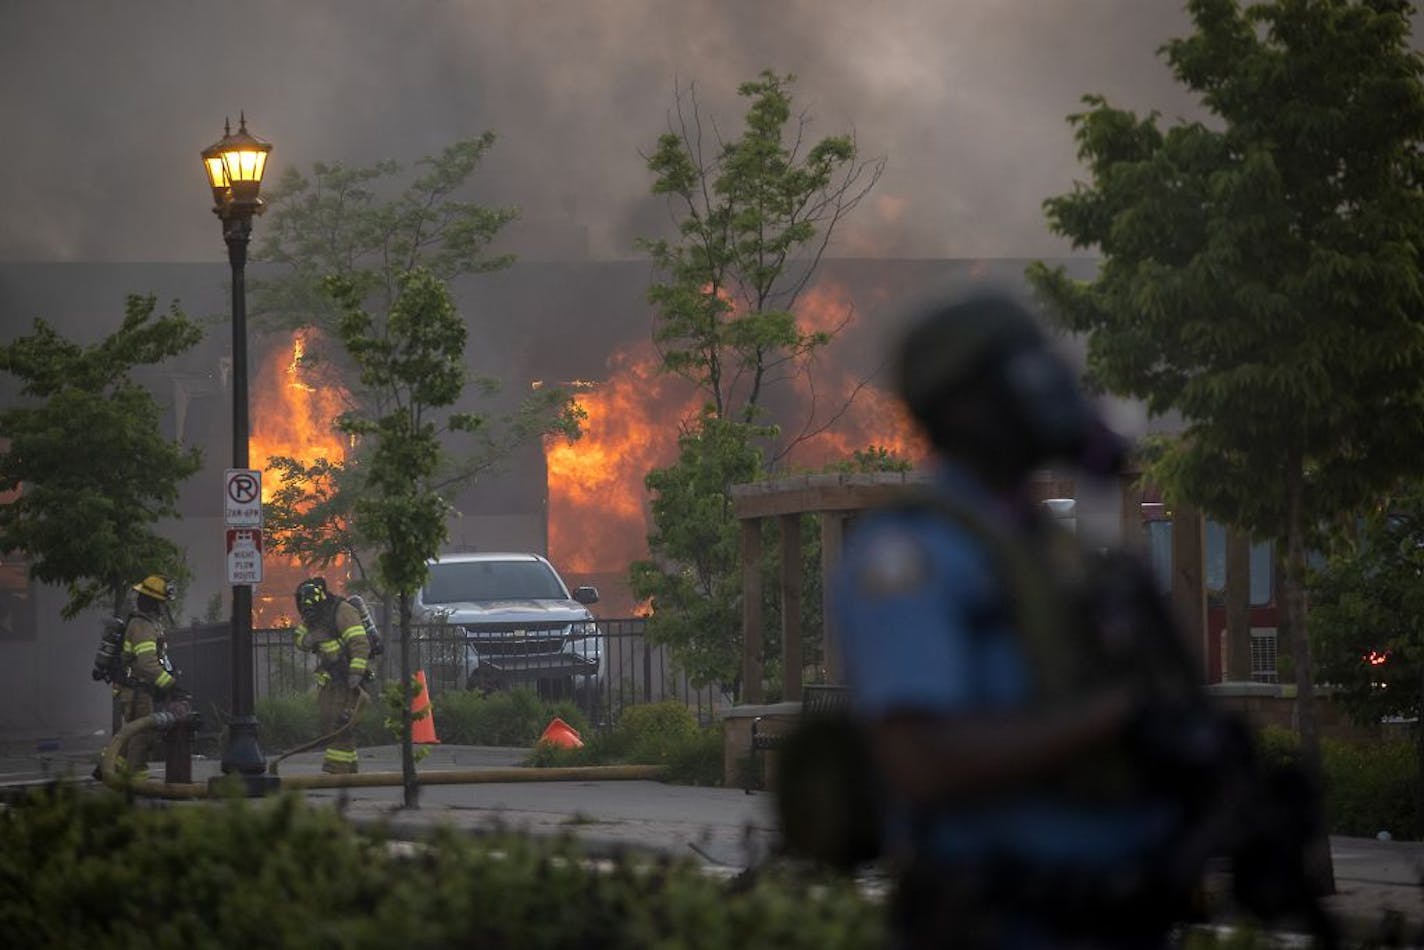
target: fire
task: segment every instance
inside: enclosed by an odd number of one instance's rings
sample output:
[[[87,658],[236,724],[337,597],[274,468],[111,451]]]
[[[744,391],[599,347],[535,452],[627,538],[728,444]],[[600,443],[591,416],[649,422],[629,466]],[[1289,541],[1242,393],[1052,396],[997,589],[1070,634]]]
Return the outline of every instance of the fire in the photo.
[[[575,400],[586,415],[583,435],[575,444],[551,438],[545,447],[548,482],[549,556],[565,575],[593,575],[600,580],[604,611],[624,617],[632,611],[631,596],[620,591],[629,562],[647,555],[647,518],[644,478],[650,470],[670,464],[676,456],[677,420],[696,411],[697,400],[685,383],[658,373],[658,360],[649,342],[623,347],[609,358],[609,378],[597,387],[580,390]]]
[[[347,407],[347,392],[337,384],[319,385],[306,355],[321,344],[316,330],[305,328],[293,332],[290,347],[273,347],[258,367],[252,391],[252,433],[249,440],[249,453],[254,465],[265,470],[269,459],[274,456],[293,457],[308,465],[321,458],[336,462],[345,459],[346,447],[333,422]],[[308,571],[298,560],[264,552],[263,582],[254,592],[254,627],[276,626],[290,615],[292,591]],[[278,487],[275,474],[263,472],[263,501],[267,502]],[[344,563],[332,564],[332,573],[339,577],[344,573]]]
[[[593,388],[580,391],[575,399],[587,415],[583,437],[575,443],[551,440],[546,445],[549,556],[572,583],[596,582],[602,596],[601,609],[609,617],[647,614],[647,604],[635,604],[626,589],[628,564],[648,556],[647,537],[650,525],[644,479],[650,470],[668,465],[676,458],[679,424],[695,415],[702,399],[684,381],[660,373],[657,358],[650,342],[627,345],[610,357],[607,380]],[[799,418],[814,409],[813,422],[826,428],[799,446],[789,461],[803,469],[850,458],[853,452],[876,445],[917,462],[926,456],[926,447],[895,398],[824,360],[812,367],[814,384],[799,378],[791,395],[790,418]],[[836,286],[817,286],[804,295],[796,313],[803,332],[841,330],[854,310],[846,293]],[[844,400],[853,393],[855,397],[847,408]]]
[[[794,377],[801,417],[810,417],[806,432],[815,433],[795,447],[789,461],[801,468],[818,468],[832,462],[850,459],[855,451],[877,446],[916,463],[928,455],[928,446],[899,400],[825,359],[819,359],[804,372]],[[855,303],[844,288],[824,282],[803,295],[795,313],[802,332],[839,330],[855,312]]]

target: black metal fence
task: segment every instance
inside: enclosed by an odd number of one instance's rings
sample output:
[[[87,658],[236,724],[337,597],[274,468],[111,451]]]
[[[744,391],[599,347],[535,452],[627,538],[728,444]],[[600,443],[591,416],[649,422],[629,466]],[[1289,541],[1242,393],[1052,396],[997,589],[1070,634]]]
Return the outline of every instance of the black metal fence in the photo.
[[[530,686],[546,699],[574,702],[594,725],[611,729],[625,707],[653,702],[676,701],[685,705],[703,726],[715,723],[719,711],[732,705],[731,695],[715,685],[697,687],[676,667],[666,649],[647,640],[643,618],[597,620],[597,674],[546,678],[533,669],[501,679],[501,686]],[[472,689],[471,672],[470,642],[461,627],[442,624],[413,626],[411,641],[412,672],[423,671],[432,701],[447,691]],[[312,655],[298,650],[291,628],[254,630],[253,634],[255,698],[301,693],[312,687],[315,662]],[[386,639],[386,653],[377,664],[376,677],[381,686],[398,678],[400,644],[393,631]],[[224,651],[227,643],[225,626],[221,637]],[[171,642],[183,641],[181,631]]]

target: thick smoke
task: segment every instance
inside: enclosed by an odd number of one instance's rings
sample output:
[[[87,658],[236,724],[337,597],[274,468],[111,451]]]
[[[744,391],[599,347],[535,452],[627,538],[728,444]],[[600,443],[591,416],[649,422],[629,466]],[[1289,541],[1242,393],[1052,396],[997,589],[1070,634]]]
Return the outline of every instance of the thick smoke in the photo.
[[[1177,0],[776,0],[602,0],[590,4],[553,0],[252,0],[238,7],[209,0],[67,0],[58,4],[7,0],[0,6],[0,101],[11,160],[0,185],[0,260],[216,261],[224,254],[196,154],[221,135],[224,116],[245,108],[252,132],[274,142],[273,171],[318,160],[411,162],[464,135],[492,129],[501,137],[482,177],[481,200],[520,206],[525,216],[509,238],[524,257],[629,257],[633,238],[666,225],[639,155],[665,127],[675,87],[695,82],[706,115],[734,133],[740,113],[734,87],[766,67],[798,75],[797,99],[812,115],[815,136],[853,130],[865,154],[887,157],[887,170],[876,192],[846,226],[836,252],[861,256],[965,257],[1058,255],[1068,249],[1045,231],[1040,202],[1080,175],[1066,118],[1086,92],[1105,92],[1115,103],[1174,116],[1193,108],[1154,51],[1188,24]]]

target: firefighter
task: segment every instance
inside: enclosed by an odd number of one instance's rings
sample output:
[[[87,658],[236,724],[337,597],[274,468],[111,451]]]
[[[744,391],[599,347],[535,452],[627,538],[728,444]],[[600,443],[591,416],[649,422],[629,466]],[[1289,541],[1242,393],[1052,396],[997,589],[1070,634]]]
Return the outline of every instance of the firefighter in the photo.
[[[124,725],[153,714],[155,703],[186,698],[189,694],[178,685],[167,652],[167,638],[163,623],[163,613],[175,594],[175,587],[170,579],[153,573],[132,587],[137,596],[135,609],[127,618],[122,648],[124,676],[114,687]],[[152,749],[152,733],[143,733],[127,740],[118,751],[118,765],[137,770],[145,769]]]
[[[316,655],[318,663],[316,675],[320,726],[323,735],[335,734],[325,749],[322,771],[333,774],[349,774],[357,772],[357,757],[352,718],[361,686],[368,679],[371,646],[360,614],[352,604],[329,591],[324,578],[314,577],[300,582],[295,593],[296,605],[302,621],[295,629],[297,646]]]

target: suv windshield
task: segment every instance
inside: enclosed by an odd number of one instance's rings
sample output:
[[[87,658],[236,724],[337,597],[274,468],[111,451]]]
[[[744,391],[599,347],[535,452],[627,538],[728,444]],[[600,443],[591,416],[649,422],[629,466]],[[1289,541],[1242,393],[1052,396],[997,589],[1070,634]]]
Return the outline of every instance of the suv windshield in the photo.
[[[423,601],[426,605],[444,604],[471,601],[526,599],[567,599],[567,594],[557,577],[545,564],[535,561],[478,561],[474,562],[436,564],[430,565],[430,575],[424,588]]]

